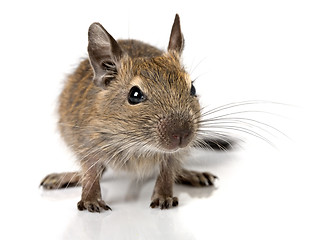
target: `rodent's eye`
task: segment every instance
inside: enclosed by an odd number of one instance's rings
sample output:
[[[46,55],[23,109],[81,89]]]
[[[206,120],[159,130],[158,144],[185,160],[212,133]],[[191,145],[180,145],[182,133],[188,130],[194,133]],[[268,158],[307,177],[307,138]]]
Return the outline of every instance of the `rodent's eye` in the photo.
[[[146,98],[142,91],[141,91],[139,87],[135,86],[131,88],[129,92],[128,98],[128,102],[132,105],[134,105],[142,102],[146,100]]]
[[[191,97],[192,96],[196,96],[196,90],[192,82],[190,92]]]

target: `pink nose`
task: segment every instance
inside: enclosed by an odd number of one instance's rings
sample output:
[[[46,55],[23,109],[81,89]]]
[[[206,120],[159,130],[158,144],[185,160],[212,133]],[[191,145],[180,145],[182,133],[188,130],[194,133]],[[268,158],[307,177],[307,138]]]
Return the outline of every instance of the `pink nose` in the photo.
[[[169,139],[171,144],[170,144],[173,148],[180,147],[180,148],[185,147],[188,145],[189,141],[190,132],[186,131],[178,131],[173,133],[169,135],[171,135]]]
[[[161,147],[167,150],[171,150],[173,151],[178,149],[187,147],[193,138],[194,132],[193,125],[192,121],[185,117],[173,116],[174,115],[161,119],[157,127],[159,138],[159,143]]]

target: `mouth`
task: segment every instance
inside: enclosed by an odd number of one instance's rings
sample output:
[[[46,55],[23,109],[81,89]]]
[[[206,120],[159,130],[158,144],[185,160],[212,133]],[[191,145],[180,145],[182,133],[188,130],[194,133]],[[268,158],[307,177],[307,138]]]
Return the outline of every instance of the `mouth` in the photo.
[[[180,151],[186,149],[184,148],[177,147],[173,148],[169,148],[161,147],[160,149],[159,147],[159,152],[166,153],[166,154],[170,154],[180,152]]]
[[[164,138],[161,142],[161,147],[163,150],[163,151],[171,153],[177,152],[188,147],[190,142],[191,142],[192,136],[192,134],[187,134],[186,132],[185,137],[177,135],[172,135],[168,140],[170,141],[165,141],[165,139]]]

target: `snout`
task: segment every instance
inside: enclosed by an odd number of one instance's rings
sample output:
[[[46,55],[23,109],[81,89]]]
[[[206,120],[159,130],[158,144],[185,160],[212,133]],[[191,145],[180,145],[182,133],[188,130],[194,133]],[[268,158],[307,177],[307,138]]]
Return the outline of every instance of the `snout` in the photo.
[[[185,118],[176,118],[173,116],[161,119],[158,125],[158,133],[161,147],[167,150],[176,150],[180,148],[183,148],[187,147],[193,138],[194,133],[194,129],[193,125],[191,121]]]

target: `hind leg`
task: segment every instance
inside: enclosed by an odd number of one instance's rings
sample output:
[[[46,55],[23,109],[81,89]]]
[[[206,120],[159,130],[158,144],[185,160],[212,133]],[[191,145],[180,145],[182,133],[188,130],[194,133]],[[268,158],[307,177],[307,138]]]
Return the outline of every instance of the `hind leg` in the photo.
[[[41,186],[45,189],[51,190],[52,189],[58,189],[63,188],[80,186],[81,184],[81,174],[78,172],[65,172],[63,173],[53,173],[48,175],[41,181],[40,186]]]
[[[210,186],[214,185],[214,182],[217,178],[218,177],[208,172],[202,172],[192,171],[184,169],[183,168],[177,176],[175,182],[179,184],[192,185],[190,186],[199,187]]]

